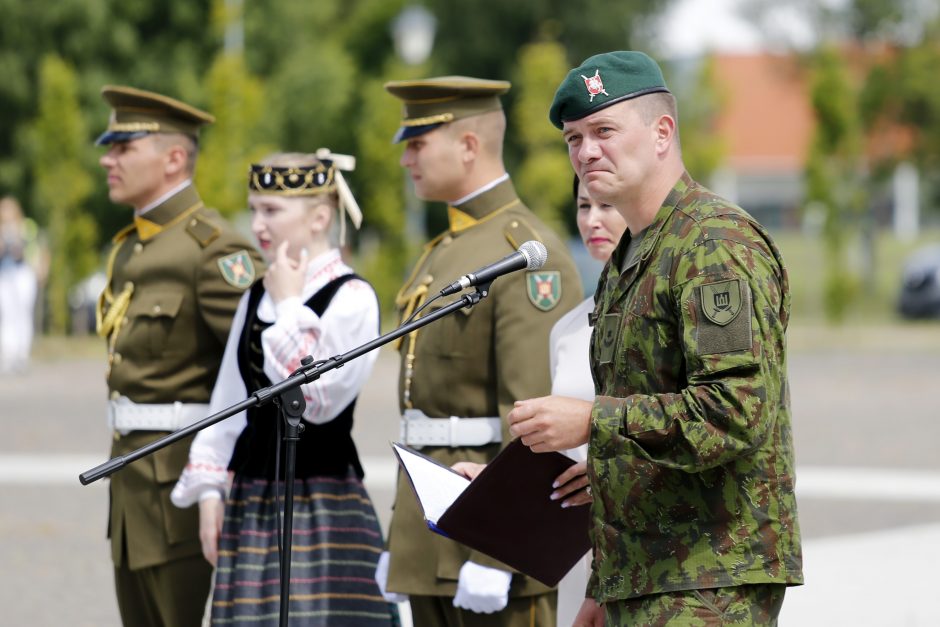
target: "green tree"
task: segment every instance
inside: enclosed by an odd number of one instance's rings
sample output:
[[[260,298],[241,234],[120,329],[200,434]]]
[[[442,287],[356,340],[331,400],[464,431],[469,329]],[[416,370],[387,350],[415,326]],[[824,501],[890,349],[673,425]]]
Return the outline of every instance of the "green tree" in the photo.
[[[862,135],[857,106],[857,92],[848,77],[843,55],[833,46],[821,46],[810,60],[812,72],[811,101],[817,122],[806,167],[808,205],[822,211],[824,217],[822,233],[826,246],[826,261],[823,302],[826,316],[831,322],[841,322],[858,293],[859,279],[850,269],[846,257],[847,241],[854,236],[853,226],[866,206],[865,185],[862,179]]]
[[[383,84],[392,77],[399,79],[422,75],[426,68],[409,68],[398,62],[391,62],[383,76],[367,80],[359,87],[362,98],[361,123],[357,128],[358,161],[357,172],[350,176],[364,214],[364,231],[360,239],[363,274],[375,285],[381,303],[388,307],[393,304],[398,287],[402,284],[406,267],[417,253],[415,246],[426,237],[424,233],[408,232],[418,226],[417,218],[424,210],[423,204],[414,197],[410,181],[399,164],[402,147],[390,141],[399,125],[402,111],[396,100],[384,90]]]
[[[707,181],[714,173],[724,160],[727,150],[726,142],[717,132],[717,120],[726,100],[717,84],[714,55],[707,55],[702,60],[688,89],[676,89],[680,122],[682,153],[687,170],[696,180]]]
[[[69,323],[68,291],[94,268],[97,258],[94,246],[97,237],[96,224],[82,206],[91,193],[92,179],[82,162],[87,146],[87,129],[78,106],[78,84],[74,70],[56,55],[47,55],[39,66],[39,113],[28,132],[30,165],[34,174],[33,202],[40,224],[48,231],[51,256],[48,283],[48,296],[51,331],[65,334]]]
[[[521,163],[516,169],[514,178],[521,196],[529,207],[547,223],[562,231],[566,208],[568,214],[573,213],[571,195],[573,173],[560,132],[548,121],[548,110],[560,77],[565,75],[568,69],[564,49],[556,42],[544,42],[525,45],[519,51],[514,83],[516,97],[510,117],[523,155]]]
[[[209,70],[206,81],[209,107],[217,121],[205,131],[204,141],[197,164],[197,178],[200,192],[208,205],[215,207],[225,215],[232,216],[246,206],[247,174],[250,164],[274,149],[265,139],[271,136],[266,130],[264,91],[260,80],[250,75],[240,54],[221,52]]]

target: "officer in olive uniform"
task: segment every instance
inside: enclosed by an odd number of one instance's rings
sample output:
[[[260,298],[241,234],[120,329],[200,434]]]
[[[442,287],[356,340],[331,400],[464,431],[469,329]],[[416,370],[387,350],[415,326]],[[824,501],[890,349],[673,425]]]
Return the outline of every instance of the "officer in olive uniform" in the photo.
[[[98,333],[108,341],[109,422],[113,429],[112,457],[126,454],[206,416],[208,404],[236,304],[262,268],[259,254],[214,211],[204,206],[192,182],[200,127],[214,120],[210,115],[171,98],[127,87],[105,86],[101,93],[113,110],[107,130],[96,141],[109,148],[99,161],[106,170],[111,201],[134,208],[134,222],[115,236],[107,264],[107,285],[98,302]],[[188,458],[191,436],[133,463],[111,476],[109,529],[119,609],[124,625],[184,626],[200,625],[210,585],[211,568],[201,554],[198,511],[175,508],[168,497]]]
[[[418,197],[448,203],[449,230],[429,242],[396,301],[404,320],[455,279],[515,251],[526,240],[540,240],[548,250],[547,263],[538,271],[510,273],[493,281],[488,296],[473,308],[460,310],[403,338],[399,390],[403,441],[447,465],[460,461],[488,463],[509,440],[504,419],[516,400],[547,394],[550,389],[548,335],[556,320],[581,300],[580,278],[563,242],[521,202],[503,166],[502,153],[505,119],[499,98],[511,84],[459,76],[386,83],[386,89],[404,102],[402,125],[394,141],[406,142],[401,162],[411,175]],[[386,590],[409,595],[415,627],[445,625],[554,625],[555,592],[489,557],[428,531],[409,484],[400,477],[389,537],[390,563]],[[439,301],[428,306],[427,314],[444,304]]]

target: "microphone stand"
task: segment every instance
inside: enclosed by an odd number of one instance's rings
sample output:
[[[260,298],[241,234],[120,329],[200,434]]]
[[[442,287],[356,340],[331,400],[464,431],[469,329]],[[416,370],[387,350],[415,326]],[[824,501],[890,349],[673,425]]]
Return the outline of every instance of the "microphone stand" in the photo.
[[[401,337],[457,310],[474,306],[488,294],[490,283],[477,286],[474,292],[465,294],[459,299],[421,318],[406,323],[392,331],[345,353],[317,362],[309,355],[303,358],[300,367],[284,380],[256,391],[248,398],[195,423],[180,429],[125,455],[115,457],[79,475],[80,484],[87,485],[103,477],[111,475],[130,463],[157,451],[192,434],[251,407],[260,406],[272,401],[278,405],[286,426],[283,438],[286,449],[286,483],[283,527],[284,549],[280,559],[281,566],[279,626],[287,627],[292,543],[293,488],[296,460],[296,444],[303,429],[301,418],[306,405],[299,386],[316,380],[324,373],[343,366],[347,362]]]

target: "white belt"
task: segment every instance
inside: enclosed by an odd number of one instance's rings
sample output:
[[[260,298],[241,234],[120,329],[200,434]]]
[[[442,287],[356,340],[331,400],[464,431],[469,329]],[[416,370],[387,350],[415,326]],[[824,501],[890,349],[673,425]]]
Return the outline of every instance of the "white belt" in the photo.
[[[502,422],[499,417],[478,417],[468,418],[452,416],[448,418],[429,418],[421,410],[406,409],[400,423],[400,437],[402,442],[409,446],[480,446],[491,443],[500,443],[502,439],[501,434]]]
[[[122,396],[108,402],[108,418],[109,426],[123,435],[135,430],[152,431],[175,431],[207,417],[209,409],[209,404],[186,403],[176,402],[168,404],[138,404]]]

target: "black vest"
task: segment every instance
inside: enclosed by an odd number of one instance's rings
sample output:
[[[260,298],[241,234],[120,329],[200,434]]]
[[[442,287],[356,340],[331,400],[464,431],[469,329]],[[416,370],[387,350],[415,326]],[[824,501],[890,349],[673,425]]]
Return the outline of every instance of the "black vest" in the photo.
[[[351,465],[361,480],[364,475],[351,434],[355,399],[332,420],[324,424],[315,424],[303,421],[304,429],[297,444],[295,478],[300,479],[315,476],[333,476],[345,478]],[[283,447],[278,440],[278,426],[283,419],[276,405],[268,403],[247,409],[247,426],[238,438],[229,467],[241,477],[275,480],[276,447]],[[238,363],[248,396],[272,383],[263,370],[263,356],[260,334],[272,324],[257,319],[257,308],[264,291],[262,281],[258,280],[251,289],[248,302],[246,319],[239,345]],[[347,280],[362,279],[353,273],[338,277],[328,283],[304,304],[319,316],[323,315],[336,292]],[[282,450],[281,459],[282,473],[286,460]]]

